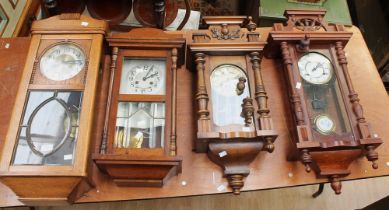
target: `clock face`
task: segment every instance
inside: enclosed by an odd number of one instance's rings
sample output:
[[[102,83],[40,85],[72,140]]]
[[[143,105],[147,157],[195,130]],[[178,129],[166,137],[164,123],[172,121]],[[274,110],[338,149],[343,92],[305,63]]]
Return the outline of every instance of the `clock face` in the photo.
[[[50,80],[59,81],[67,80],[75,76],[84,68],[85,64],[85,55],[81,49],[73,44],[68,43],[56,45],[47,50],[41,58],[40,61],[40,70],[43,75]]]
[[[165,95],[165,89],[166,79],[165,75],[166,69],[166,61],[162,60],[135,60],[125,59],[123,62],[123,67],[121,81],[120,90],[120,94],[137,94],[160,95]]]
[[[234,96],[238,95],[237,92],[237,82],[238,84],[240,78],[244,78],[245,79],[246,87],[247,85],[247,78],[244,72],[238,67],[234,65],[226,64],[225,65],[221,65],[216,68],[213,70],[210,78],[212,86],[212,90],[217,92],[219,94],[225,96]]]
[[[327,115],[320,115],[316,117],[314,121],[317,129],[320,133],[327,134],[328,134],[333,131],[334,131],[335,127],[335,124],[333,120]]]
[[[237,66],[229,64],[224,64],[215,68],[212,72],[210,76],[211,90],[213,117],[213,121],[217,126],[238,125],[244,125],[244,117],[241,116],[242,110],[242,102],[246,97],[250,97],[248,81],[247,77],[245,73],[242,69]]]
[[[332,76],[332,65],[329,59],[321,54],[317,53],[308,53],[301,57],[299,61],[298,60],[298,65],[301,77],[306,81],[313,84],[324,84],[329,82]]]

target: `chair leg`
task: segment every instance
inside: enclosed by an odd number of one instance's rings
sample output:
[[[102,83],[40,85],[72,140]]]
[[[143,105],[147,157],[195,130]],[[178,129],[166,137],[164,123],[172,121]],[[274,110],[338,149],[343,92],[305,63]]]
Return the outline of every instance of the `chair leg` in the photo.
[[[315,198],[322,194],[322,193],[324,189],[324,183],[320,183],[319,186],[318,191],[312,194],[312,197]]]

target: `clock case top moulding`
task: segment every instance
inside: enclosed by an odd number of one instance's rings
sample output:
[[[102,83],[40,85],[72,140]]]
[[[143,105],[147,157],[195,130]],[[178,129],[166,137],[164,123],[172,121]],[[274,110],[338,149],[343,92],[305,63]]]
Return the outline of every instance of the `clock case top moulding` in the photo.
[[[176,100],[177,66],[183,65],[185,52],[185,40],[181,34],[169,34],[159,29],[149,28],[134,29],[126,33],[114,33],[106,38],[112,51],[110,68],[104,70],[110,72],[108,95],[104,123],[103,135],[99,145],[98,153],[93,154],[93,158],[99,169],[108,174],[118,186],[156,187],[162,187],[167,181],[171,177],[181,172],[182,164],[181,166],[182,158],[177,155],[176,126]],[[113,101],[118,99],[112,96],[117,93],[113,93],[116,77],[118,73],[118,59],[122,59],[125,57],[153,59],[152,58],[161,59],[162,53],[167,64],[166,80],[166,115],[165,122],[166,130],[164,148],[160,149],[137,148],[129,149],[124,154],[116,152],[112,145],[113,133],[111,133],[109,128],[114,121],[115,116],[111,116],[112,105]],[[125,56],[126,52],[130,52],[135,50],[140,53],[134,56]],[[159,51],[158,55],[153,52]]]
[[[252,22],[251,17],[237,16],[211,16],[203,18],[205,23],[210,27],[205,30],[192,31],[188,45],[189,52],[187,61],[188,69],[192,69],[196,76],[196,92],[194,95],[197,107],[197,137],[195,140],[195,152],[208,152],[208,158],[224,169],[224,173],[234,194],[240,194],[240,190],[244,184],[244,177],[248,176],[250,172],[250,164],[262,149],[271,153],[274,149],[274,142],[277,136],[277,132],[274,129],[270,112],[267,102],[268,97],[263,82],[261,72],[261,64],[262,52],[266,42],[261,40],[260,34],[256,29],[256,24]],[[227,65],[235,61],[239,61],[246,64],[246,71],[249,81],[250,99],[246,101],[247,103],[242,104],[242,112],[241,116],[245,118],[246,123],[253,124],[255,129],[250,131],[241,130],[232,130],[228,127],[226,132],[218,131],[213,121],[212,112],[211,89],[208,76],[213,69],[210,69],[210,61],[213,56],[231,56],[223,62]],[[244,24],[247,28],[243,28]]]
[[[265,56],[272,58],[282,56],[285,71],[285,75],[288,79],[288,87],[291,107],[294,123],[297,126],[292,130],[294,143],[297,149],[295,154],[291,155],[291,158],[297,159],[299,155],[301,160],[306,167],[307,173],[313,168],[319,177],[328,177],[331,182],[331,186],[338,195],[341,191],[341,183],[339,178],[346,176],[350,173],[349,166],[353,161],[363,154],[365,154],[368,160],[372,162],[372,166],[375,170],[379,165],[375,162],[378,158],[378,154],[375,150],[382,142],[381,138],[377,138],[363,114],[363,110],[359,100],[358,95],[354,89],[348,70],[347,63],[347,59],[344,51],[344,47],[352,36],[352,32],[348,32],[343,25],[328,25],[324,19],[326,10],[286,10],[284,15],[288,18],[286,25],[279,23],[274,24],[273,28],[268,37],[268,44],[265,50]],[[334,51],[335,57],[333,62],[334,68],[339,78],[339,84],[342,91],[343,99],[351,125],[354,139],[345,139],[329,141],[324,141],[313,138],[311,127],[306,109],[302,106],[303,102],[303,96],[301,90],[298,89],[293,78],[298,71],[295,66],[294,57],[291,56],[290,49],[294,48],[299,52],[312,52],[316,46],[325,46]]]

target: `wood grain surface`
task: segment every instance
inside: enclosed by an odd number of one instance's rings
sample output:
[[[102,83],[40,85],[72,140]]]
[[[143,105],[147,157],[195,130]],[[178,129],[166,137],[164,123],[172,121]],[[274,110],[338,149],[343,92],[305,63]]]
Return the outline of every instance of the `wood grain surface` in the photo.
[[[211,162],[205,154],[192,152],[195,135],[194,116],[194,74],[183,67],[178,71],[177,114],[177,137],[178,155],[183,156],[183,169],[180,175],[172,178],[163,188],[140,188],[118,187],[105,175],[100,173],[94,165],[92,169],[96,187],[92,189],[76,202],[78,203],[111,201],[145,199],[209,194],[224,193],[232,191],[227,187],[227,180],[222,177],[222,170],[215,164]],[[290,116],[285,84],[282,73],[282,64],[280,60],[262,59],[262,71],[264,83],[269,96],[269,105],[275,128],[280,133],[275,144],[275,150],[272,154],[263,153],[259,154],[251,165],[250,175],[246,180],[242,191],[256,190],[313,184],[328,181],[324,179],[316,179],[315,173],[306,173],[303,165],[299,162],[290,162],[286,160],[292,145],[286,121]],[[385,143],[389,136],[389,111],[388,113],[389,103],[388,97],[375,66],[360,32],[356,27],[349,28],[354,34],[345,49],[349,63],[350,74],[356,90],[359,94],[365,113],[365,117],[372,125],[375,132],[385,141],[377,150],[380,156],[378,162],[379,166],[378,170],[373,170],[370,163],[363,156],[353,162],[350,168],[351,174],[345,180],[389,175],[389,168],[386,164],[389,160],[389,144]],[[0,184],[0,206],[10,206],[21,205],[13,193],[6,187]],[[262,37],[265,41],[270,28],[261,28]],[[6,117],[10,110],[2,109],[1,114]],[[0,142],[4,139],[5,132],[0,132]],[[0,81],[8,81],[10,77],[1,77]],[[10,103],[12,100],[8,100],[1,103]],[[14,95],[17,90],[10,90]],[[0,92],[1,98],[5,92]],[[104,102],[98,104],[104,106]]]

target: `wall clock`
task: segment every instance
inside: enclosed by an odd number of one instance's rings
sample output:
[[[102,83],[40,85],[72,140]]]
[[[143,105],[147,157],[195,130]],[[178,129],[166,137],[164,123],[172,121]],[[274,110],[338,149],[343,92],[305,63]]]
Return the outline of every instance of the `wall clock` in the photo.
[[[52,205],[71,202],[91,187],[87,172],[90,141],[92,129],[94,102],[103,37],[107,29],[106,22],[82,16],[78,14],[64,14],[47,19],[34,22],[32,26],[32,37],[26,62],[13,111],[11,120],[1,158],[0,178],[3,183],[13,190],[22,202],[28,205]]]
[[[305,165],[308,172],[313,168],[319,177],[328,177],[336,194],[341,192],[340,178],[349,174],[349,165],[356,159],[364,153],[369,161],[372,161],[373,168],[377,168],[378,153],[374,151],[382,142],[372,130],[369,124],[365,119],[358,95],[355,91],[349,75],[344,47],[353,34],[340,25],[329,25],[324,21],[325,10],[286,10],[285,15],[288,19],[287,26],[280,23],[275,24],[268,38],[269,44],[266,49],[266,55],[273,57],[278,54],[282,56],[290,101],[290,105],[293,115],[293,138],[301,160]]]
[[[250,171],[249,165],[261,150],[271,152],[275,149],[273,143],[278,135],[274,129],[267,101],[268,97],[265,89],[260,66],[263,48],[266,42],[260,40],[260,35],[256,30],[256,25],[248,18],[247,29],[241,27],[247,17],[225,17],[204,17],[205,23],[210,27],[206,30],[195,31],[191,33],[191,40],[188,44],[191,63],[189,68],[196,72],[196,88],[195,99],[197,103],[197,138],[195,142],[195,152],[207,152],[210,159],[224,169],[224,173],[234,194],[239,194],[244,184],[244,177],[248,176]]]
[[[134,29],[127,33],[114,34],[107,38],[112,50],[110,72],[110,79],[103,135],[100,145],[100,151],[94,155],[94,160],[101,170],[107,173],[118,186],[148,186],[161,187],[173,175],[180,173],[182,159],[177,154],[175,121],[176,115],[176,98],[177,66],[182,65],[184,52],[185,39],[180,35],[168,34],[158,29],[144,28],[142,29]]]

